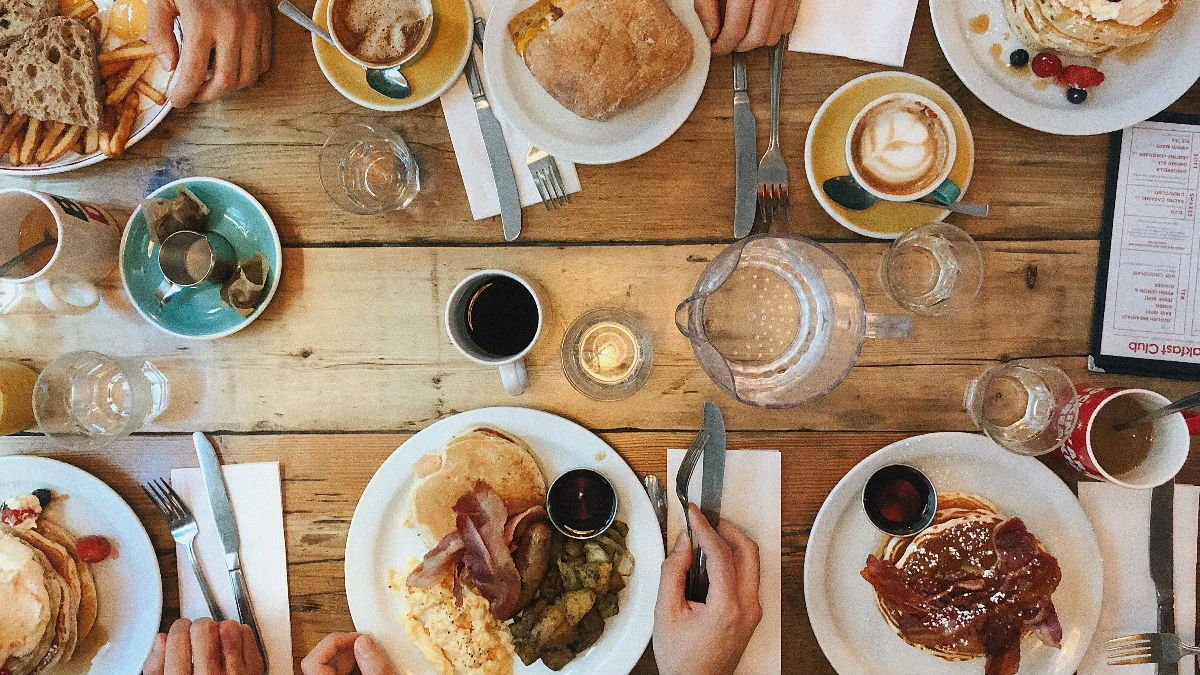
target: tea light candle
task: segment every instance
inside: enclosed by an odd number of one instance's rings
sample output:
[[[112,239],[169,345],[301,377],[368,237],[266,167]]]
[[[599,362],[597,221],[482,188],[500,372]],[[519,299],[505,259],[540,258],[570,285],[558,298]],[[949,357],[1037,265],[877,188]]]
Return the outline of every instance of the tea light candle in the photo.
[[[586,313],[573,323],[566,333],[560,351],[564,373],[569,381],[578,391],[595,400],[617,400],[630,396],[644,386],[649,377],[653,359],[653,347],[650,335],[637,318],[624,311],[613,309],[598,309]]]
[[[603,321],[592,326],[585,330],[580,339],[579,346],[579,363],[585,374],[599,383],[612,384],[623,382],[634,373],[640,358],[640,347],[631,330],[623,324],[613,321]]]

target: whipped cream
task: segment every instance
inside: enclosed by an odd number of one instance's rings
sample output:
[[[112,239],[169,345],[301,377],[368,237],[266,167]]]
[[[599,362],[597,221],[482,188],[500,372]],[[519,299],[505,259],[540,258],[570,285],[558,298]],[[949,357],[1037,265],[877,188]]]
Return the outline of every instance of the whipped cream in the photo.
[[[1167,4],[1168,0],[1122,0],[1115,2],[1108,0],[1058,0],[1062,5],[1083,15],[1099,21],[1115,21],[1121,24],[1131,26],[1140,26],[1162,10]]]
[[[26,656],[38,645],[50,621],[49,595],[46,588],[43,568],[30,549],[14,536],[0,533],[0,665],[11,656]]]

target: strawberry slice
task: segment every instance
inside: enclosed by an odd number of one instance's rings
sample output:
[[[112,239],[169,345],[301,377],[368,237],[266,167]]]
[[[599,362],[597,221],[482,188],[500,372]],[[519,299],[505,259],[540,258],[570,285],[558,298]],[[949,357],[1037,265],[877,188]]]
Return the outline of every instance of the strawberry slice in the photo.
[[[1070,88],[1089,89],[1102,84],[1105,80],[1104,73],[1093,67],[1073,64],[1066,67],[1057,79],[1059,83]]]
[[[111,555],[112,549],[110,542],[104,536],[94,535],[81,538],[76,542],[77,550],[81,559],[86,563],[92,564],[100,562],[106,559]]]

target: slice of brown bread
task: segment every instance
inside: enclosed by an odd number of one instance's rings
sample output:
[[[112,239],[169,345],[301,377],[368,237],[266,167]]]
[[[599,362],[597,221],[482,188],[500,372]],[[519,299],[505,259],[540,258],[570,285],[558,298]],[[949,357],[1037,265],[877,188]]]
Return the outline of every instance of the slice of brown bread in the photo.
[[[17,39],[36,21],[57,15],[59,11],[59,0],[0,0],[0,47],[5,45]]]
[[[103,97],[96,40],[92,32],[80,21],[57,16],[35,22],[22,36],[8,47],[7,53],[0,61],[0,106],[7,113],[19,112],[44,121],[58,121],[73,125],[100,127],[103,110]]]

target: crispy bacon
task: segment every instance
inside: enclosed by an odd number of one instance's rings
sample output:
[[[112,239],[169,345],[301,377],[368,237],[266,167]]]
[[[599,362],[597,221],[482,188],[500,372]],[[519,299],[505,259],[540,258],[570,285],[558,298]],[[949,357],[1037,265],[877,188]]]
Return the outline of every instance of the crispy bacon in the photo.
[[[442,541],[425,555],[423,560],[412,572],[409,576],[407,582],[410,587],[419,588],[427,588],[435,585],[448,574],[454,573],[458,566],[462,556],[463,546],[463,540],[459,531],[452,531],[445,536]]]

